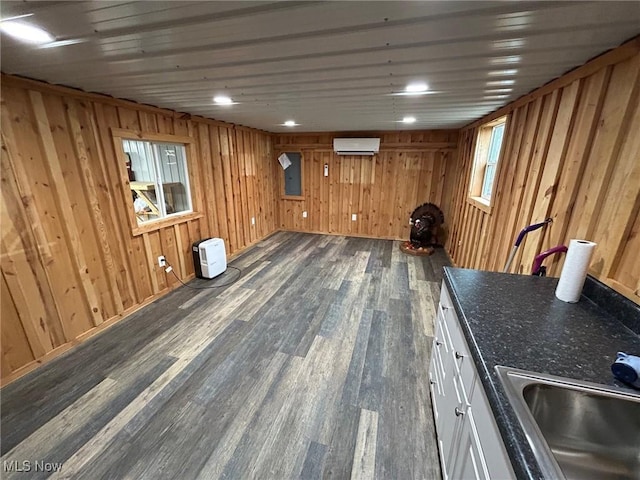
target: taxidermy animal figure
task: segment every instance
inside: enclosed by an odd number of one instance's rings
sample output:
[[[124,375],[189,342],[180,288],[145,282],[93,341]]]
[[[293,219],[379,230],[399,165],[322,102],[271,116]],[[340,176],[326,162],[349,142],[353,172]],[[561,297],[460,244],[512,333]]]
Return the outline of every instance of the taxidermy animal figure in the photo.
[[[437,232],[438,227],[444,223],[444,215],[438,206],[432,203],[425,203],[414,210],[411,216],[410,222],[411,226],[410,239],[411,245],[415,248],[435,246],[438,245]]]

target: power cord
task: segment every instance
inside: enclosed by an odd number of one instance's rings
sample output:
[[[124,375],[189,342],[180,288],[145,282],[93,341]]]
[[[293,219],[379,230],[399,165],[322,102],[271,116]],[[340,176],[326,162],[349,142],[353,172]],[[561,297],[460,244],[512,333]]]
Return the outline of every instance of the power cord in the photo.
[[[227,269],[233,269],[237,271],[238,275],[233,280],[223,284],[216,285],[204,287],[197,287],[191,286],[185,283],[178,277],[173,268],[166,260],[166,265],[165,272],[167,273],[171,272],[180,283],[184,286],[191,289],[200,290],[220,288],[224,287],[229,286],[235,283],[241,278],[242,274],[242,270],[236,267],[232,266],[227,266]]]

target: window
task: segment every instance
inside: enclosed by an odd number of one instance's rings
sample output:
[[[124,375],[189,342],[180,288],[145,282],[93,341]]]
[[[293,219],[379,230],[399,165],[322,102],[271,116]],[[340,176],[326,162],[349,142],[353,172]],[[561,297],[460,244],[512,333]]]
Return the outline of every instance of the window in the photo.
[[[197,154],[194,139],[189,136],[136,131],[117,128],[111,128],[114,148],[117,156],[123,195],[132,234],[136,236],[204,216],[202,198],[191,188],[199,188],[190,167],[197,167]]]
[[[126,158],[132,205],[138,224],[165,218],[169,216],[192,212],[191,198],[185,148],[183,144],[164,143],[138,140],[122,139],[123,147]]]
[[[302,198],[302,155],[298,152],[286,152],[280,155],[279,159],[284,171],[284,196],[291,198],[298,199]]]
[[[479,128],[476,145],[473,170],[472,171],[469,194],[472,200],[481,206],[490,206],[491,200],[497,168],[501,153],[506,123],[506,117],[503,117]]]
[[[491,199],[492,188],[496,170],[501,148],[505,125],[506,124],[502,123],[492,128],[491,137],[489,144],[489,149],[484,173],[484,177],[482,186],[481,197],[487,200]]]

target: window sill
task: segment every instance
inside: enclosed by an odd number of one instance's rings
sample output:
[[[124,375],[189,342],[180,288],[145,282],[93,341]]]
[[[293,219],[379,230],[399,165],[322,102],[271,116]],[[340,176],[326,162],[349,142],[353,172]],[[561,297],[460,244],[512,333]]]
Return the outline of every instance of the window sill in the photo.
[[[199,212],[192,212],[182,215],[178,215],[142,224],[132,228],[132,235],[135,236],[169,227],[178,224],[204,217],[204,214]]]
[[[306,197],[304,196],[282,195],[281,199],[284,200],[302,201],[306,200]]]
[[[492,207],[489,201],[481,197],[475,196],[467,196],[467,202],[484,212],[491,215]]]

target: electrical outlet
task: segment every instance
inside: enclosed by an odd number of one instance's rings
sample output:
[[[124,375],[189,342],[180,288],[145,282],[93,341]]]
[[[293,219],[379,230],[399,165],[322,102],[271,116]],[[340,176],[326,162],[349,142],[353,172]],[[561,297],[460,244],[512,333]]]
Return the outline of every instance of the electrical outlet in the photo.
[[[251,220],[251,225],[255,225],[255,217],[252,217]]]
[[[356,221],[357,219],[357,214],[353,213],[351,217],[352,221]]]
[[[307,216],[307,211],[303,211],[302,213],[302,217],[305,218],[307,218],[308,214]]]
[[[166,265],[166,260],[165,256],[161,255],[162,256],[158,256],[158,266],[161,267],[165,267]]]

